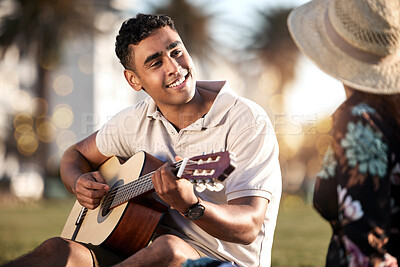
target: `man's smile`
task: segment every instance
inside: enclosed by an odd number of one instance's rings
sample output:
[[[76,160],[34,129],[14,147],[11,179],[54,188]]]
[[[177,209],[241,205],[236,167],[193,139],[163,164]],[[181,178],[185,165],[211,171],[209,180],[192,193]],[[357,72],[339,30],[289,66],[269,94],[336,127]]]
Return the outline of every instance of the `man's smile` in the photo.
[[[175,79],[170,82],[166,83],[166,87],[169,88],[173,88],[183,84],[187,79],[190,73],[188,70],[184,69],[179,73],[178,78]]]

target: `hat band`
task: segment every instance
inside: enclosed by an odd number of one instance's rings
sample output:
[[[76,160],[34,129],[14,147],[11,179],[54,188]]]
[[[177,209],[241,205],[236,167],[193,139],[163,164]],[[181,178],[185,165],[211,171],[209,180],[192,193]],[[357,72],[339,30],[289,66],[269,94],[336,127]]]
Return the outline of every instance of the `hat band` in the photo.
[[[332,25],[328,15],[328,11],[326,11],[324,19],[327,32],[329,37],[333,43],[345,53],[350,56],[360,61],[371,64],[388,63],[392,62],[399,58],[399,53],[384,56],[380,56],[375,54],[369,53],[351,45],[345,39],[339,35]]]

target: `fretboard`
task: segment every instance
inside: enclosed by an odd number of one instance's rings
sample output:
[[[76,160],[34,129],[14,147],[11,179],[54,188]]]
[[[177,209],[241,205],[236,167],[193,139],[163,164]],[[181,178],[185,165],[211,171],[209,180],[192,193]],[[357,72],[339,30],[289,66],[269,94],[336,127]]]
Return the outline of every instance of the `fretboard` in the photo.
[[[143,176],[138,178],[138,179],[126,184],[121,186],[116,189],[117,191],[115,196],[110,207],[111,209],[122,204],[126,202],[153,189],[154,187],[152,183],[151,177],[152,173]]]

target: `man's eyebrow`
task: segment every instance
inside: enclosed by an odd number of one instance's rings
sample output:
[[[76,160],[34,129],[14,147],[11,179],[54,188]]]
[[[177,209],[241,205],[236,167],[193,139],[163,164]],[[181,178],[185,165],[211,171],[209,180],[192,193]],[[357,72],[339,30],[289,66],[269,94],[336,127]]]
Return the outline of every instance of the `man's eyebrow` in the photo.
[[[176,41],[167,46],[167,50],[171,50],[178,46],[179,44],[183,44],[182,43],[181,41]]]
[[[158,53],[155,53],[147,57],[144,63],[145,66],[146,64],[154,59],[155,59],[161,56],[163,54],[160,52],[156,52]]]

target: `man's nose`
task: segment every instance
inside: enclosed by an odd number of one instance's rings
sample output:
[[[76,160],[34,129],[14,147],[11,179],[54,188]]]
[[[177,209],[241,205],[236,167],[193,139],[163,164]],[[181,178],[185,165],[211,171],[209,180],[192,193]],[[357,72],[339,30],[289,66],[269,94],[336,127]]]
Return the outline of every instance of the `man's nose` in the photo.
[[[173,58],[169,58],[168,63],[168,75],[175,75],[181,71],[182,69],[182,68],[177,60]]]

